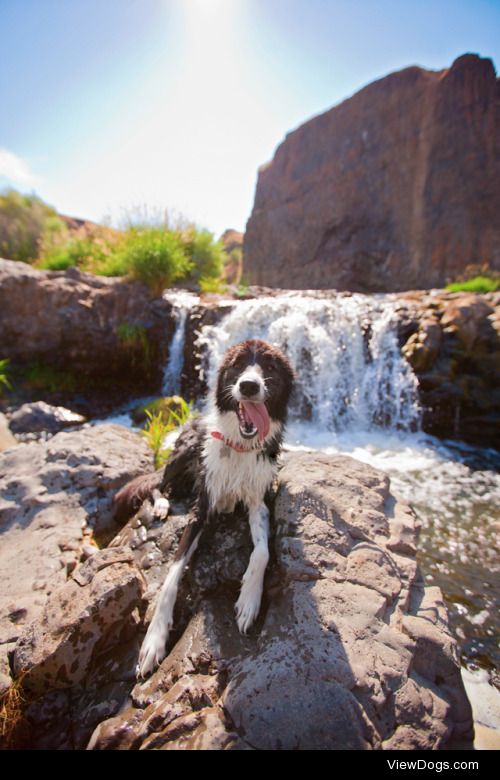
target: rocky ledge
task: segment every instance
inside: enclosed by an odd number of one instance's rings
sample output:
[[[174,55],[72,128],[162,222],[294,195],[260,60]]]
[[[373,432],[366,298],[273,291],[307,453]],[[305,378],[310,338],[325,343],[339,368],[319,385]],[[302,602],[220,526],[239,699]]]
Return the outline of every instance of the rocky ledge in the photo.
[[[80,561],[97,551],[95,539],[111,539],[116,533],[112,516],[112,498],[117,489],[129,479],[152,468],[152,458],[143,439],[122,427],[114,425],[103,425],[67,433],[61,433],[45,442],[20,444],[0,454],[0,579],[2,583],[0,598],[0,692],[10,685],[8,654],[29,623],[40,616],[48,599],[57,588],[65,585]]]
[[[93,392],[97,395],[112,397],[115,404],[121,396],[160,389],[162,377],[162,369],[167,359],[169,342],[175,327],[170,304],[165,300],[153,297],[141,283],[95,276],[81,272],[75,268],[60,272],[40,271],[24,263],[0,259],[0,331],[1,357],[23,367],[44,367],[59,372],[59,383],[66,386],[66,394],[80,396]]]
[[[403,354],[411,365],[418,379],[420,400],[423,408],[423,426],[425,431],[441,437],[460,439],[483,446],[497,447],[500,440],[500,293],[483,294],[453,293],[437,290],[405,293],[398,299],[400,306],[400,334]]]
[[[247,636],[238,634],[234,613],[239,584],[252,546],[247,524],[241,515],[224,516],[206,528],[197,554],[184,579],[175,615],[176,628],[163,664],[147,681],[135,682],[135,665],[145,624],[190,512],[182,504],[174,505],[166,522],[154,519],[147,505],[108,544],[61,577],[59,565],[51,587],[39,592],[42,601],[32,622],[21,625],[9,664],[25,699],[10,740],[33,748],[152,749],[433,749],[472,745],[471,710],[461,681],[455,641],[450,635],[440,590],[424,586],[415,558],[416,520],[409,507],[392,494],[387,476],[347,457],[288,453],[276,484],[270,561],[260,619]],[[71,457],[73,485],[85,474],[83,487],[75,487],[70,515],[84,511],[78,501],[98,512],[101,499],[105,517],[112,485],[101,482],[106,463],[78,463]],[[22,522],[25,470],[9,451],[2,455],[1,469],[10,481],[9,527]],[[70,437],[90,437],[88,429],[78,433],[61,433],[45,444],[20,445],[15,451],[19,460],[23,451],[30,462],[48,449],[57,454]],[[113,455],[136,460],[133,471],[144,456],[131,439]],[[39,510],[46,513],[69,486],[61,485],[52,493],[49,489]],[[65,519],[52,514],[53,533]],[[33,503],[31,526],[40,514]]]

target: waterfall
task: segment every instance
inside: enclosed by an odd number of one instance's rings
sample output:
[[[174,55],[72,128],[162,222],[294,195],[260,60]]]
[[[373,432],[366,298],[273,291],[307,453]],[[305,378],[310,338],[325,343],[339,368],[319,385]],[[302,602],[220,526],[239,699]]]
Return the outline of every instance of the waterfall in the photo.
[[[418,429],[420,416],[416,379],[411,368],[400,352],[397,336],[395,300],[388,296],[340,295],[325,297],[291,293],[274,297],[265,297],[237,302],[218,324],[203,327],[199,337],[199,344],[207,354],[209,383],[213,385],[217,369],[225,349],[245,338],[262,338],[284,350],[297,372],[297,389],[291,419],[308,419],[321,429],[333,431],[356,430],[360,431],[383,427],[408,431]]]
[[[173,304],[173,309],[176,320],[176,327],[170,345],[168,361],[164,371],[162,387],[162,394],[165,396],[178,395],[181,393],[181,377],[183,365],[184,353],[185,333],[187,317],[192,307],[199,303],[199,297],[186,291],[180,290],[178,291],[169,291],[164,294],[164,298]]]

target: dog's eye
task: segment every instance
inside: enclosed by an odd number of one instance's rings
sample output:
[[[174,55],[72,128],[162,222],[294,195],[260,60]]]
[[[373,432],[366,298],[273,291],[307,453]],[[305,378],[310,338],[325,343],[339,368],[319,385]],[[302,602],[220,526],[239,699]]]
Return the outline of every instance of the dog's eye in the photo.
[[[226,382],[231,383],[233,383],[241,372],[238,366],[234,365],[229,367],[228,368],[225,372],[225,378]]]

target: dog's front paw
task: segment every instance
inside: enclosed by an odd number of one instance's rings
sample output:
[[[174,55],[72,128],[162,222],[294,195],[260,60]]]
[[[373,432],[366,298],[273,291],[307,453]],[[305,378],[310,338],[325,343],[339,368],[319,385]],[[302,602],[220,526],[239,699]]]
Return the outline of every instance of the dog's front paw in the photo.
[[[160,626],[153,621],[150,625],[141,647],[137,668],[137,676],[144,678],[158,666],[164,658],[166,654],[165,648],[171,626]]]
[[[239,598],[235,606],[237,618],[237,622],[240,633],[246,633],[256,618],[260,609],[262,590],[256,588],[246,587],[243,585]]]

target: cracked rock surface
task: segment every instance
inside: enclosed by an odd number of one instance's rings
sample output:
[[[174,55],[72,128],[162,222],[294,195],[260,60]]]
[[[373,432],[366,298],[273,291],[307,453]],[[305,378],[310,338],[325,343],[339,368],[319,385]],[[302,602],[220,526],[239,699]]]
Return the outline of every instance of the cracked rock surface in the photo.
[[[92,531],[112,535],[112,496],[129,479],[151,468],[152,458],[145,443],[139,436],[117,425],[102,425],[68,433],[60,433],[45,442],[22,444],[0,455],[0,578],[2,585],[0,596],[0,693],[10,685],[8,656],[20,636],[30,623],[40,617],[50,595],[65,584],[79,562],[98,548],[86,544]],[[65,619],[64,611],[58,611],[61,622]]]
[[[438,749],[472,745],[472,713],[461,681],[456,644],[449,632],[445,608],[438,588],[425,588],[415,559],[416,521],[410,508],[391,494],[388,478],[373,468],[346,457],[303,453],[288,455],[279,476],[275,503],[271,555],[260,618],[247,636],[238,634],[234,612],[239,583],[251,550],[250,535],[243,515],[223,516],[207,528],[180,590],[167,657],[151,678],[131,686],[129,702],[113,717],[102,719],[90,738],[90,749]],[[148,579],[148,617],[188,516],[184,508],[173,505],[173,515],[163,524],[155,523],[146,511],[133,519],[111,545],[129,546]]]

